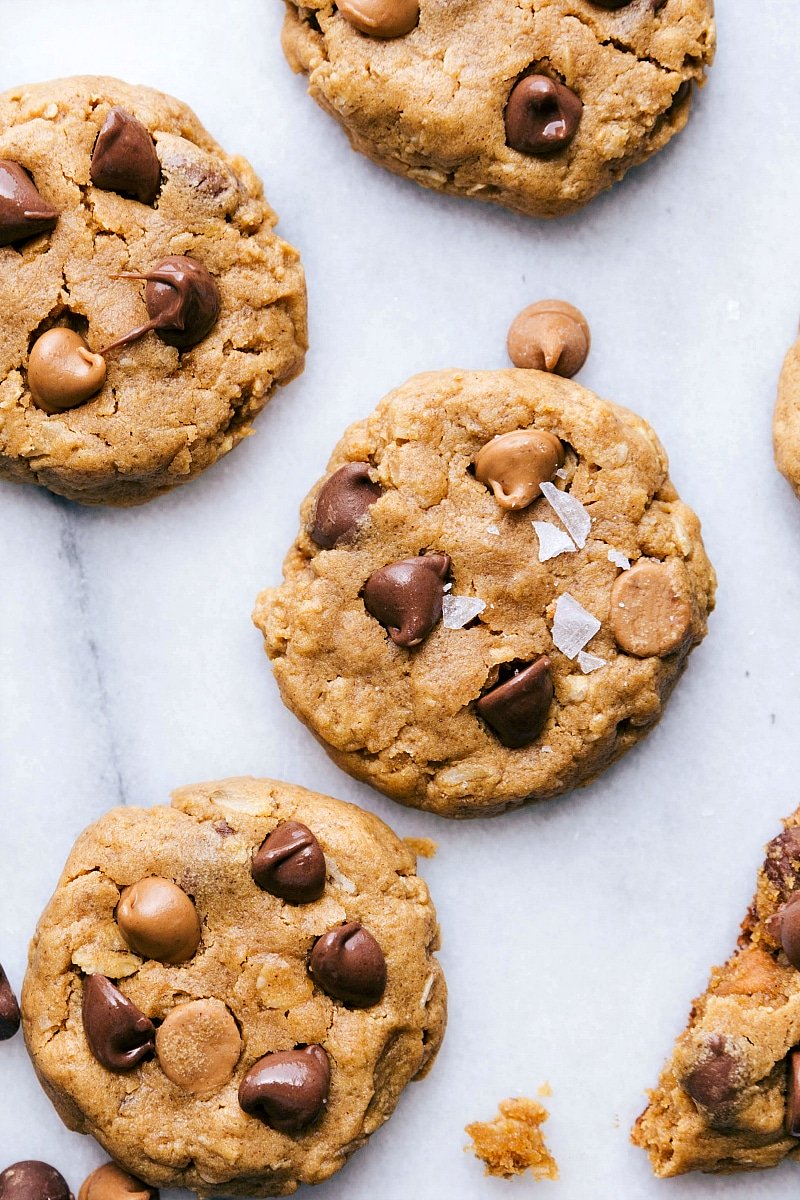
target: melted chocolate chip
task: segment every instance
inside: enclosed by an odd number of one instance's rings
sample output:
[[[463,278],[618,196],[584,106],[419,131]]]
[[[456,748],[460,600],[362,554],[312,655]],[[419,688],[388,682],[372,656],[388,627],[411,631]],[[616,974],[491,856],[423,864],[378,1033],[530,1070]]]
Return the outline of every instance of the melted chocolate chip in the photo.
[[[220,301],[217,285],[205,266],[197,260],[183,256],[169,256],[158,263],[152,271],[142,274],[129,272],[121,273],[117,278],[146,279],[145,300],[151,320],[103,348],[103,354],[138,340],[152,330],[167,344],[182,349],[192,348],[207,336],[218,318]]]
[[[543,75],[533,74],[524,77],[516,83],[509,97],[505,113],[506,141],[511,148],[529,156],[543,156],[565,149],[575,136],[581,118],[583,106],[577,95],[564,85]]]
[[[0,966],[0,1041],[9,1039],[16,1033],[20,1025],[20,1012],[17,1000],[2,966]]]
[[[708,1039],[705,1058],[682,1081],[683,1088],[696,1104],[715,1117],[723,1116],[736,1102],[740,1074],[739,1065],[728,1039],[723,1035],[713,1035]]]
[[[153,140],[146,128],[134,117],[122,108],[114,107],[109,113],[96,141],[91,162],[90,173],[92,183],[100,189],[133,196],[146,205],[152,205],[157,197],[160,185],[160,165]]]
[[[544,654],[532,663],[518,670],[508,679],[497,684],[476,702],[476,711],[490,727],[504,746],[513,749],[522,748],[532,743],[540,734],[546,722],[554,694],[550,658]]]
[[[380,1000],[385,990],[387,979],[386,961],[382,949],[371,933],[358,922],[351,922],[325,934],[315,944],[309,962],[309,972],[316,983],[328,994],[354,1007],[370,1007]]]
[[[104,976],[96,974],[89,977],[84,984],[82,1011],[85,1034],[93,1055],[107,1069],[116,1073],[129,1072],[155,1051],[155,1029],[151,1021]]]
[[[272,1128],[282,1133],[296,1133],[307,1127],[319,1117],[326,1105],[330,1084],[330,1061],[324,1049],[318,1045],[311,1045],[304,1048],[268,1054],[256,1062],[243,1078],[238,1091],[239,1104],[246,1113],[259,1119]]]
[[[24,1160],[7,1167],[0,1175],[0,1200],[73,1200],[69,1188],[64,1178],[55,1168],[44,1162],[36,1160]]]
[[[266,838],[252,859],[251,874],[257,886],[292,904],[306,904],[319,899],[324,892],[326,877],[326,866],[324,854],[314,834],[301,822],[289,821],[281,824]]]
[[[450,569],[450,557],[444,554],[430,554],[396,561],[372,573],[363,590],[363,597],[366,608],[388,631],[393,643],[405,648],[416,646],[428,636],[442,617],[444,582]]]
[[[59,214],[56,209],[42,198],[28,173],[17,163],[7,160],[0,160],[0,247],[20,242],[52,229],[56,224]]]
[[[765,875],[778,892],[781,901],[787,900],[789,896],[800,888],[800,828],[791,827],[785,830],[767,845],[764,867]]]
[[[785,1129],[788,1136],[800,1138],[800,1049],[795,1048],[787,1057],[787,1083]]]
[[[371,506],[383,493],[382,487],[370,479],[370,465],[365,462],[353,462],[343,466],[328,478],[318,493],[310,535],[315,544],[324,549],[331,549],[343,538],[352,532]]]
[[[787,902],[777,915],[778,936],[783,950],[789,962],[795,969],[800,970],[800,892]]]

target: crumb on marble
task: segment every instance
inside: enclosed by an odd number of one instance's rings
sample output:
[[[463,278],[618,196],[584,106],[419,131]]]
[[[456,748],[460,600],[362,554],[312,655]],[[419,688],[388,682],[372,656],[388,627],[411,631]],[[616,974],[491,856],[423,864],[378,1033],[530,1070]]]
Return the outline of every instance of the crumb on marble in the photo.
[[[553,1094],[553,1090],[549,1081],[545,1081],[537,1090],[537,1094],[540,1098],[551,1097]]]
[[[510,1179],[529,1170],[537,1180],[559,1178],[558,1167],[546,1144],[540,1127],[549,1115],[547,1109],[536,1101],[523,1097],[501,1100],[498,1116],[488,1122],[473,1122],[465,1128],[472,1141],[474,1154],[485,1163],[485,1174]]]
[[[402,840],[417,857],[428,859],[434,858],[438,849],[438,844],[433,840],[429,838],[406,837]]]

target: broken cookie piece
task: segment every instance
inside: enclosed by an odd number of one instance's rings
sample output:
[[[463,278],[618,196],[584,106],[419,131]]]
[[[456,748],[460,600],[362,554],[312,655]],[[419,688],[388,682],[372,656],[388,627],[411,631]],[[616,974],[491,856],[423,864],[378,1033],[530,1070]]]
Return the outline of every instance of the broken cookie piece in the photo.
[[[489,1122],[473,1122],[465,1128],[473,1143],[473,1154],[485,1163],[485,1174],[509,1179],[530,1171],[537,1180],[557,1180],[559,1176],[557,1163],[547,1147],[541,1127],[549,1115],[547,1109],[536,1101],[523,1097],[501,1100],[498,1115]]]

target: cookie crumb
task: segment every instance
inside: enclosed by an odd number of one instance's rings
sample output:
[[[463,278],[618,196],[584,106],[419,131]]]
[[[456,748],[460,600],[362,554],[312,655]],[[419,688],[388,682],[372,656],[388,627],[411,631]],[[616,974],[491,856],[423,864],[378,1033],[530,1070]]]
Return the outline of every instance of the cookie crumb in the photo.
[[[546,1144],[540,1127],[549,1115],[548,1110],[538,1102],[525,1097],[516,1097],[499,1102],[499,1115],[489,1122],[472,1122],[465,1130],[472,1140],[474,1154],[485,1163],[485,1174],[510,1179],[529,1170],[537,1180],[559,1178],[558,1167]],[[550,1094],[548,1085],[544,1085],[539,1094]]]
[[[428,859],[434,858],[438,850],[438,844],[430,838],[422,837],[418,838],[414,837],[407,837],[402,840],[417,857]]]
[[[553,1091],[552,1087],[548,1081],[545,1081],[537,1090],[537,1095],[541,1098],[551,1097],[553,1095]]]

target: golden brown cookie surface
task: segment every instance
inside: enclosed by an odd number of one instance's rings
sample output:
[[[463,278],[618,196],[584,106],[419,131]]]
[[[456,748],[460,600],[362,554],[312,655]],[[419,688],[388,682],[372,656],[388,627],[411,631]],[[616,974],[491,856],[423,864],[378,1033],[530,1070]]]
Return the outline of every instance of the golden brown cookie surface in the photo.
[[[100,77],[84,77],[13,89],[0,96],[0,165],[0,227],[0,293],[5,317],[0,335],[0,478],[41,484],[60,494],[87,503],[138,504],[200,473],[244,438],[275,388],[301,372],[306,343],[305,283],[297,252],[273,233],[276,217],[264,199],[260,182],[245,159],[228,155],[212,140],[186,105],[155,91]],[[69,354],[33,348],[54,326],[70,330],[78,341]],[[155,318],[161,327],[107,353],[105,374],[91,357]],[[23,215],[46,204],[57,216],[36,222]],[[161,282],[130,277],[151,275],[161,267]],[[27,378],[33,350],[34,380]],[[19,191],[34,186],[33,200]]]
[[[327,0],[287,0],[282,46],[293,70],[307,74],[311,96],[343,125],[353,147],[389,169],[437,190],[492,200],[535,216],[551,217],[576,210],[667,143],[686,124],[693,85],[702,82],[714,51],[713,0],[632,0],[614,5],[582,0],[426,0],[408,6],[365,0],[343,6]],[[400,9],[407,19],[398,25],[381,18]]]
[[[270,780],[234,779],[180,789],[171,808],[114,809],[79,837],[34,938],[22,1004],[25,1033],[36,1071],[63,1119],[72,1129],[93,1134],[122,1167],[154,1186],[186,1186],[204,1194],[283,1195],[330,1176],[391,1113],[405,1084],[426,1070],[438,1050],[445,1024],[445,985],[437,960],[438,928],[426,886],[416,875],[414,856],[379,819],[351,805]],[[146,959],[130,950],[128,925],[121,929],[117,916],[125,889],[153,879],[169,880],[195,907],[201,923],[201,943],[188,961],[169,963],[170,946],[158,943],[159,959]],[[251,873],[253,856],[269,836],[297,820],[325,854],[326,880],[319,899],[294,904],[273,893],[286,881],[279,870],[261,887]],[[273,859],[301,874],[308,838],[299,846],[284,839]],[[163,933],[172,927],[163,907],[141,905],[137,920]],[[367,930],[386,968],[376,986],[375,949],[367,962],[359,950]],[[323,944],[327,969],[309,973],[311,951]],[[356,1003],[334,998],[332,981],[346,980]],[[333,955],[324,938],[337,940]]]

